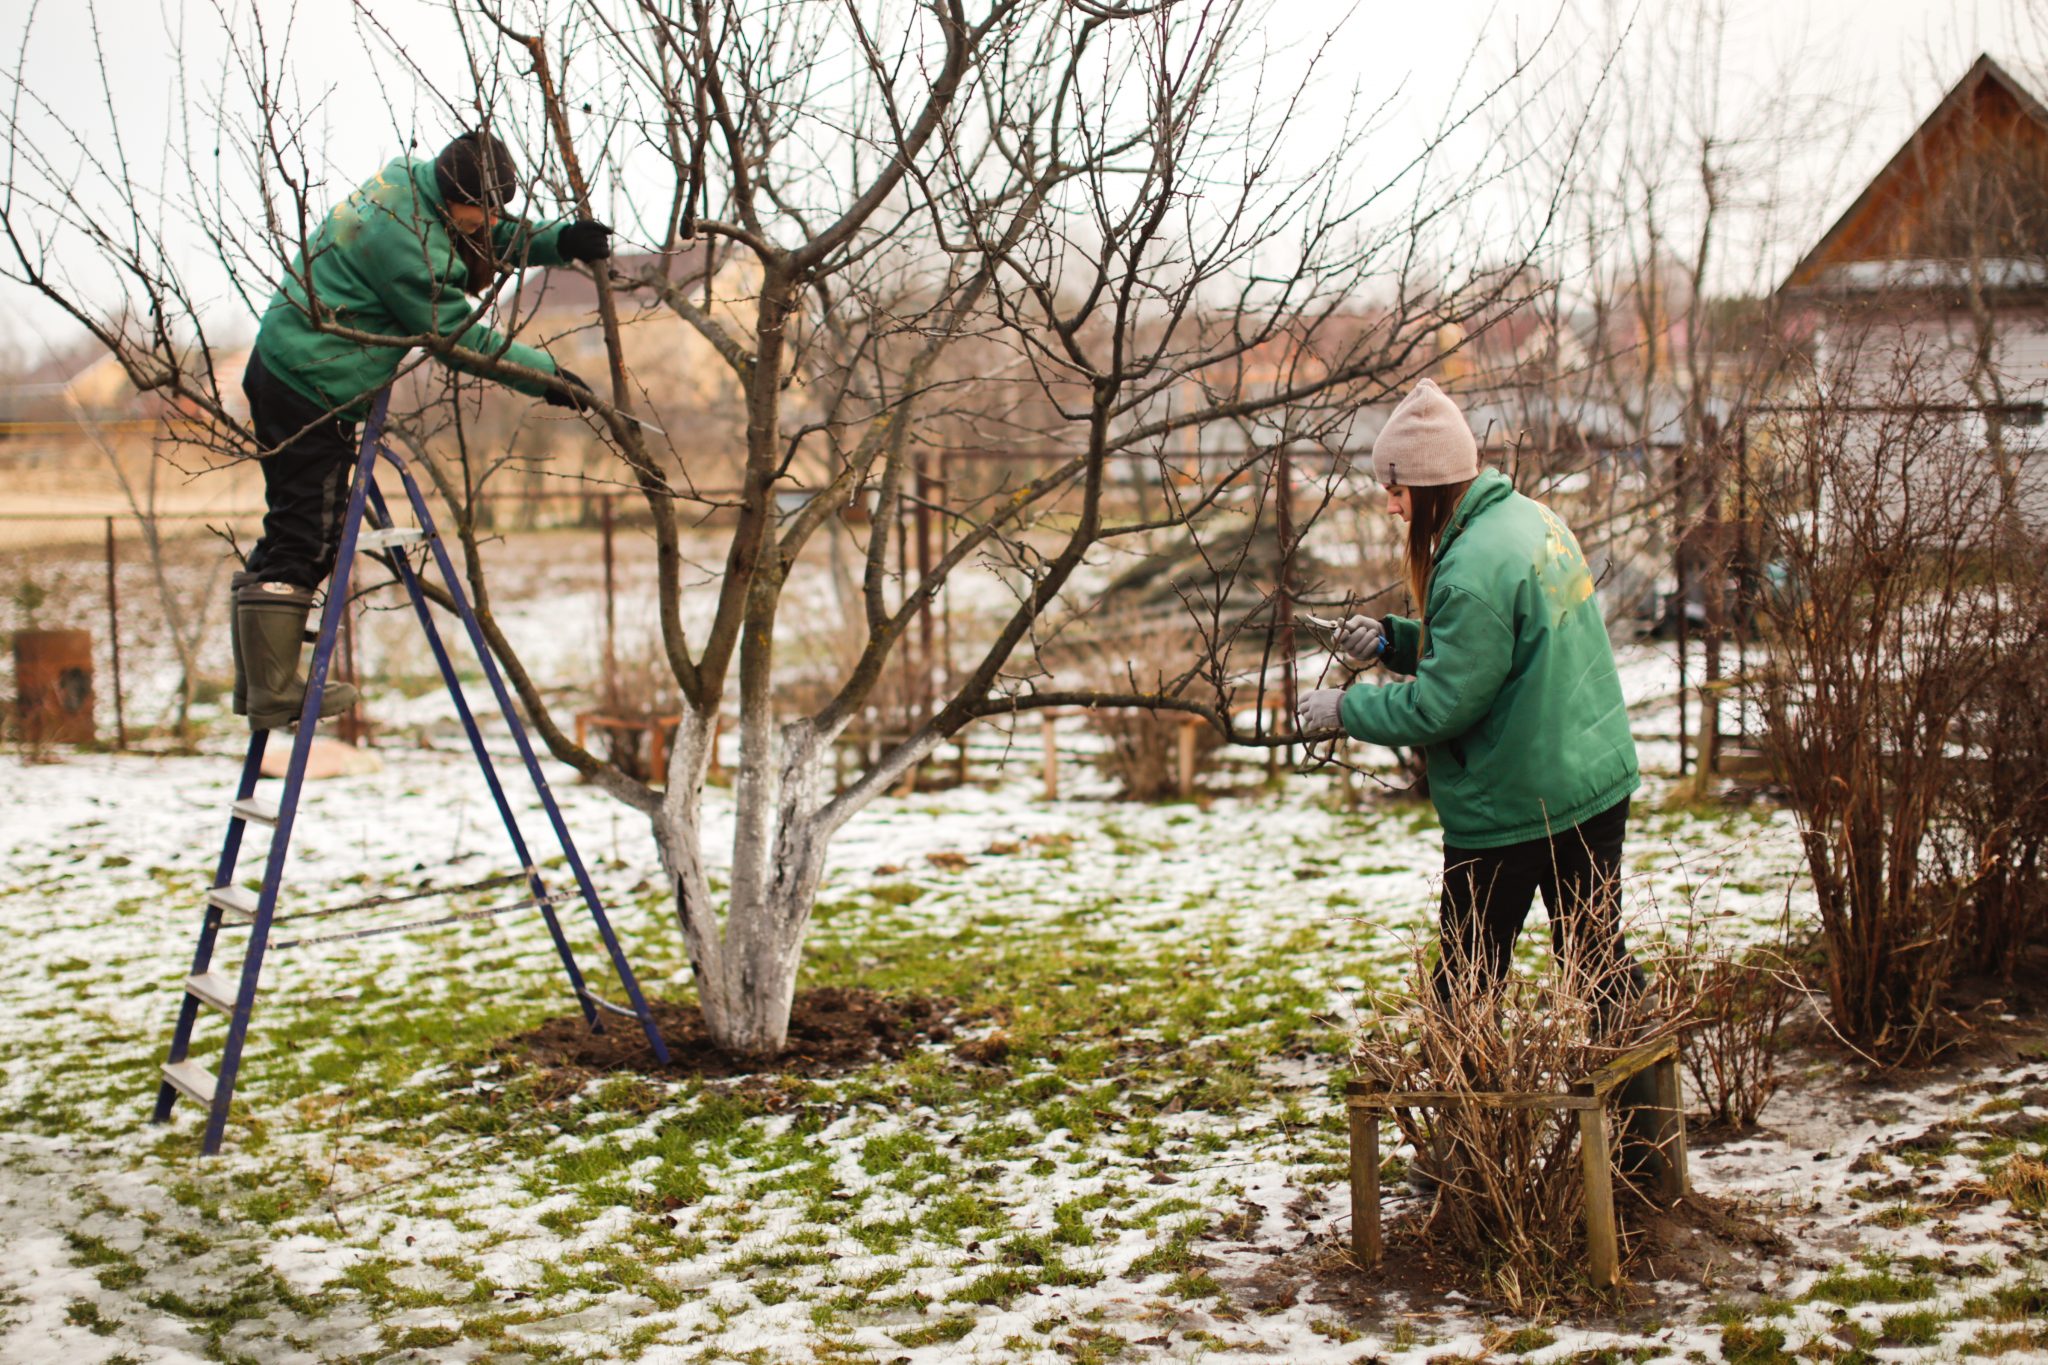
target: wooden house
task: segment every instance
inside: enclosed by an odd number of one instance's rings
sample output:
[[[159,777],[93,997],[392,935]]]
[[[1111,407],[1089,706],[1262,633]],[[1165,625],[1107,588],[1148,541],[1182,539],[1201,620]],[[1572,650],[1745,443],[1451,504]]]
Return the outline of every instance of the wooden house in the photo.
[[[1810,328],[1817,357],[1866,377],[1873,391],[1888,387],[1900,363],[1915,366],[1914,390],[1932,400],[2000,409],[2009,427],[2039,426],[2048,384],[2048,107],[2040,97],[2043,85],[1982,55],[1835,223],[1790,272],[1779,293],[1795,328]]]

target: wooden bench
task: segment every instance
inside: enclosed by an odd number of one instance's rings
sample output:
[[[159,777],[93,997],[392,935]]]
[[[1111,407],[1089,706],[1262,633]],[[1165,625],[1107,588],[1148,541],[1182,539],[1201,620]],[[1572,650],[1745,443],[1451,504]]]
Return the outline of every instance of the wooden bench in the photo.
[[[1652,1161],[1659,1196],[1674,1203],[1689,1190],[1682,1092],[1678,1067],[1678,1038],[1670,1037],[1626,1053],[1570,1087],[1566,1093],[1477,1091],[1386,1092],[1373,1090],[1366,1081],[1350,1081],[1346,1087],[1350,1143],[1349,1166],[1353,1221],[1352,1252],[1360,1266],[1374,1266],[1383,1258],[1379,1174],[1379,1111],[1416,1108],[1439,1109],[1456,1106],[1576,1112],[1580,1131],[1586,1225],[1591,1276],[1595,1286],[1608,1287],[1620,1283],[1620,1260],[1614,1211],[1613,1159],[1604,1119],[1616,1091],[1639,1072],[1654,1069],[1655,1154]]]

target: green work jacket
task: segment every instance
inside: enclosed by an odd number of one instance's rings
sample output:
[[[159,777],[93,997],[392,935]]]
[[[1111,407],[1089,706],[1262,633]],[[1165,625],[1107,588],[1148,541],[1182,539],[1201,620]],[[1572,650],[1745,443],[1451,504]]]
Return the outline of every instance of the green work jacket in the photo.
[[[1417,621],[1389,616],[1385,666],[1414,680],[1386,685],[1353,685],[1342,696],[1343,728],[1355,739],[1426,751],[1429,788],[1449,845],[1490,849],[1563,832],[1616,804],[1641,786],[1637,757],[1608,635],[1588,567],[1574,535],[1550,509],[1515,492],[1505,474],[1487,469],[1462,498],[1439,545],[1425,605],[1426,633]]]
[[[432,161],[400,157],[338,205],[319,226],[268,303],[255,346],[269,372],[300,395],[353,421],[363,418],[375,393],[393,380],[407,346],[368,344],[322,332],[314,323],[306,288],[309,258],[312,296],[322,314],[348,329],[398,338],[425,336],[451,337],[468,350],[553,375],[558,367],[543,351],[511,341],[481,321],[464,287],[481,289],[488,281],[471,282],[455,248]],[[501,219],[492,233],[499,259],[514,267],[562,264],[557,241],[564,222],[536,226],[514,219]],[[543,384],[503,377],[500,381],[533,396],[545,394]],[[455,367],[481,374],[476,364],[449,359]]]

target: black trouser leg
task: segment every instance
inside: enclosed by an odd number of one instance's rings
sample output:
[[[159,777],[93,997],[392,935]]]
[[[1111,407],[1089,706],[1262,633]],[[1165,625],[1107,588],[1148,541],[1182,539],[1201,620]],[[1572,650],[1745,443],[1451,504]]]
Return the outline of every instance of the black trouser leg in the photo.
[[[1540,890],[1551,921],[1554,949],[1561,955],[1579,955],[1601,989],[1596,1001],[1600,1029],[1616,1003],[1642,986],[1642,973],[1630,957],[1620,926],[1619,871],[1630,802],[1626,800],[1558,835],[1491,849],[1463,849],[1446,843],[1443,897],[1440,908],[1440,954],[1434,986],[1440,1001],[1449,994],[1449,971],[1477,971],[1488,987],[1498,985],[1509,969],[1513,948],[1535,894]]]
[[[246,567],[259,581],[284,583],[309,590],[317,587],[333,568],[357,448],[354,424],[332,416],[279,381],[253,352],[242,384],[250,402],[252,426],[262,447],[266,505],[263,532],[251,552]]]
[[[1518,853],[1525,845],[1479,850],[1460,849],[1446,843],[1444,851],[1444,884],[1440,907],[1439,957],[1433,985],[1439,1002],[1448,1002],[1453,977],[1475,972],[1487,989],[1497,986],[1509,970],[1513,948],[1538,887],[1535,861]]]
[[[1647,979],[1629,951],[1621,924],[1620,887],[1621,858],[1630,806],[1627,799],[1550,841],[1551,861],[1539,883],[1550,921],[1554,951],[1564,960],[1576,962],[1594,987],[1597,1030],[1604,1033],[1616,1011],[1644,988]]]

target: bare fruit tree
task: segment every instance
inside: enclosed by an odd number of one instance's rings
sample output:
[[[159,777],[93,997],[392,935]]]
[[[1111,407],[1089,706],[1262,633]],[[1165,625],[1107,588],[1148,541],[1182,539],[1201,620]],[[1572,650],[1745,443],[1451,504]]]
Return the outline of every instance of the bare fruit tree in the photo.
[[[1235,742],[1276,745],[1296,739],[1264,709],[1246,726],[1236,704],[1292,664],[1274,571],[1244,553],[1258,536],[1277,538],[1284,563],[1351,477],[1356,410],[1402,387],[1437,358],[1432,341],[1447,323],[1476,332],[1516,304],[1532,241],[1504,241],[1485,206],[1516,168],[1479,130],[1483,110],[1509,105],[1535,116],[1525,61],[1387,157],[1391,106],[1318,86],[1321,48],[1265,59],[1258,4],[1023,0],[865,3],[618,0],[558,7],[488,4],[454,9],[478,101],[568,213],[607,217],[654,251],[637,266],[598,273],[596,311],[610,371],[599,410],[619,479],[643,501],[658,582],[661,651],[682,703],[660,788],[575,744],[493,614],[491,545],[477,530],[473,452],[421,435],[416,446],[451,502],[483,628],[549,750],[650,820],[713,1037],[732,1052],[771,1055],[784,1045],[807,924],[835,831],[952,737],[981,720],[1050,706],[1137,707],[1195,715]],[[621,317],[652,304],[681,317],[731,372],[744,424],[735,491],[718,492],[636,420]],[[1093,611],[1113,554],[1184,545],[1203,569],[1176,597],[1181,666],[1131,665],[1122,688],[1078,687],[1048,666],[1043,646]],[[253,175],[269,240],[241,251],[247,262],[288,262],[316,218],[293,164],[304,152],[283,135],[263,138]],[[852,645],[825,668],[804,647],[820,607],[791,584],[833,544],[852,547]],[[1004,593],[956,669],[904,660],[929,607],[965,582]],[[737,717],[730,882],[714,894],[703,796],[722,714]],[[834,745],[906,667],[909,718],[841,790],[833,791]],[[140,380],[187,383],[153,338],[71,300]],[[946,486],[930,462],[962,438],[1001,455],[989,480]],[[265,79],[250,78],[258,129],[296,129]],[[56,290],[44,245],[16,236],[16,271]],[[161,275],[164,260],[99,242],[120,263]],[[937,544],[905,542],[912,513],[942,528]],[[449,337],[383,338],[451,357]],[[699,522],[722,518],[709,573]],[[1152,490],[1136,512],[1117,489],[1135,478]],[[473,370],[506,372],[491,356],[455,355]]]

